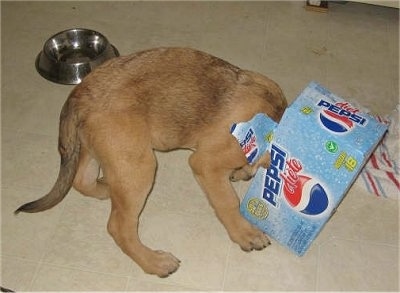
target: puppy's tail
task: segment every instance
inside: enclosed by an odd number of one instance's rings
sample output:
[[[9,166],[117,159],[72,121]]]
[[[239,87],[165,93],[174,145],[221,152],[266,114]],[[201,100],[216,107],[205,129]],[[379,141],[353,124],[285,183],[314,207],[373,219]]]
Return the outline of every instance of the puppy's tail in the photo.
[[[79,160],[80,146],[77,129],[79,125],[77,114],[74,110],[72,99],[68,99],[62,109],[60,117],[59,136],[58,148],[61,158],[60,168],[57,180],[50,192],[41,198],[37,200],[27,203],[19,207],[14,213],[24,212],[31,213],[40,212],[51,208],[61,202],[67,194],[72,186],[72,184],[76,174]]]

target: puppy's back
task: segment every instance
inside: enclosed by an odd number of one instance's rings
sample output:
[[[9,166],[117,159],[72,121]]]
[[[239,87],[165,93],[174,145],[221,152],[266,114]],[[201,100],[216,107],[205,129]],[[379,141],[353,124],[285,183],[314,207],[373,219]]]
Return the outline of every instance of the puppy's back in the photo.
[[[264,95],[263,91],[269,91],[270,85],[263,85],[255,80],[250,72],[244,71],[217,57],[195,50],[187,48],[157,48],[115,58],[100,66],[85,78],[83,82],[77,86],[75,95],[80,108],[86,113],[101,112],[103,116],[113,112],[126,113],[133,115],[144,115],[149,127],[149,131],[157,132],[169,140],[170,148],[183,144],[190,139],[192,133],[198,133],[207,126],[214,125],[216,121],[231,113],[235,104],[239,105],[241,100],[252,94],[257,95]],[[243,96],[238,96],[238,87],[244,87]],[[274,83],[268,79],[264,80],[268,82]]]

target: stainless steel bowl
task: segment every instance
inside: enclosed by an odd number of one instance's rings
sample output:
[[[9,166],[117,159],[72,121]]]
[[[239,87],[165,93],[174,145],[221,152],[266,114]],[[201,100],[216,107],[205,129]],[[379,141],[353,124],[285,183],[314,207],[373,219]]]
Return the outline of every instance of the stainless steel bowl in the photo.
[[[43,49],[38,55],[36,59],[36,68],[40,75],[49,80],[57,83],[66,84],[79,84],[85,76],[97,66],[109,59],[120,55],[117,49],[109,43],[105,36],[98,32],[91,30],[78,28],[63,31],[56,34],[49,38],[45,43]]]

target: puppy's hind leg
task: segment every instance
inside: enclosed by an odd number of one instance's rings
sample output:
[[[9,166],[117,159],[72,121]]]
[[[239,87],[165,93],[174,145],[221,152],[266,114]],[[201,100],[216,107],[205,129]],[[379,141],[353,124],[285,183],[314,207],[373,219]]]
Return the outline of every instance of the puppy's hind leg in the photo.
[[[152,150],[149,148],[138,154],[126,156],[117,155],[112,159],[113,165],[108,165],[103,168],[110,188],[110,195],[112,204],[112,208],[108,224],[108,230],[123,252],[132,258],[146,273],[158,275],[160,277],[167,277],[178,269],[180,261],[170,253],[159,251],[155,251],[143,245],[138,235],[139,216],[145,204],[148,195],[152,187],[156,169],[156,160]]]
[[[140,118],[119,114],[114,117],[108,117],[107,123],[101,125],[101,134],[93,138],[91,146],[99,161],[110,191],[111,211],[107,227],[108,231],[122,251],[138,264],[145,272],[163,277],[167,277],[179,268],[179,260],[170,253],[151,249],[142,243],[138,234],[139,224],[139,217],[146,202],[147,197],[152,188],[157,165],[156,159],[151,144],[147,124]],[[111,143],[103,143],[107,138],[113,138]]]
[[[100,168],[100,164],[91,156],[89,152],[86,148],[82,146],[80,154],[79,163],[76,175],[73,182],[73,187],[78,191],[84,195],[94,197],[100,199],[105,199],[109,198],[109,192],[107,184],[105,184],[104,180],[99,179]]]

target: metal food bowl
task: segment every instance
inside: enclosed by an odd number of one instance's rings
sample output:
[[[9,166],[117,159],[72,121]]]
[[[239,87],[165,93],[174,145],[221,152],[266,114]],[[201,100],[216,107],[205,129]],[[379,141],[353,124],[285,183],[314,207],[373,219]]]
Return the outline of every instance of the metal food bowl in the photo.
[[[38,55],[36,59],[36,68],[40,75],[53,82],[64,84],[79,84],[85,76],[97,66],[109,59],[120,55],[117,49],[109,43],[105,36],[98,32],[92,30],[79,28],[66,30],[58,33],[49,38],[45,43],[43,49]]]

